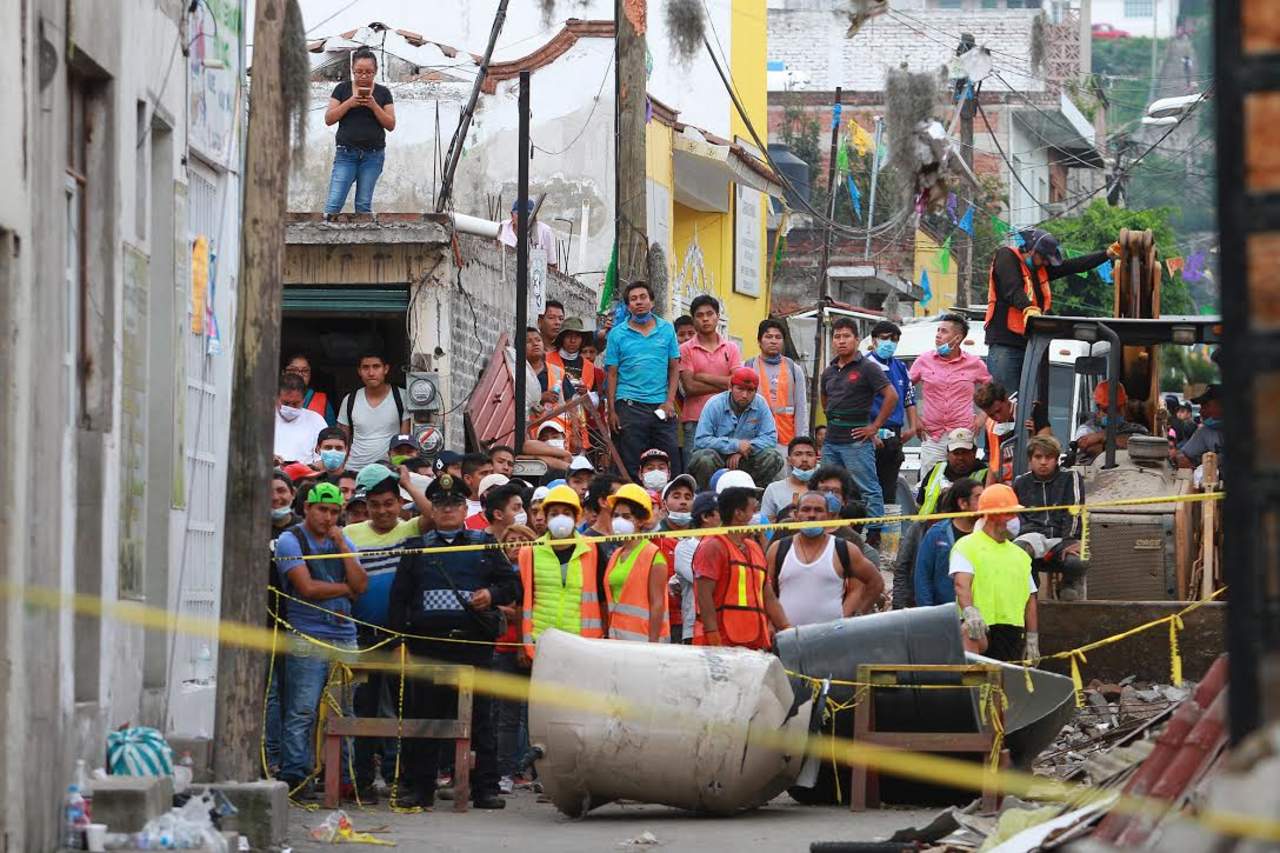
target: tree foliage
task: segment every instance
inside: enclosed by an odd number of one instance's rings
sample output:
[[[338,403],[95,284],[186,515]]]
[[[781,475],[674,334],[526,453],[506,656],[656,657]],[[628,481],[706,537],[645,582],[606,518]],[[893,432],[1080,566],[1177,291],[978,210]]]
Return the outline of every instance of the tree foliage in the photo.
[[[1065,251],[1074,256],[1102,250],[1117,240],[1122,229],[1152,230],[1157,250],[1157,259],[1162,260],[1174,252],[1176,232],[1171,221],[1175,211],[1167,206],[1140,210],[1113,207],[1098,198],[1076,216],[1048,222],[1045,227],[1059,239]],[[1105,281],[1095,269],[1086,275],[1068,279],[1066,287],[1055,291],[1055,313],[1106,316],[1111,314],[1114,301],[1114,285]],[[1168,315],[1193,313],[1185,282],[1179,277],[1171,277],[1161,263],[1161,312]]]

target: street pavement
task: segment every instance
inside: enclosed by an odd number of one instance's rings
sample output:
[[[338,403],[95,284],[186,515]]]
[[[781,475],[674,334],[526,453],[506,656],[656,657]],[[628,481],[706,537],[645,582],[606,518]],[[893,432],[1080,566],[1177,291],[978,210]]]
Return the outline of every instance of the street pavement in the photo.
[[[548,803],[537,803],[534,793],[521,791],[509,798],[506,810],[494,812],[472,810],[465,814],[453,814],[450,802],[440,802],[431,814],[394,814],[383,804],[362,811],[353,807],[348,812],[356,831],[373,831],[377,838],[395,842],[397,851],[475,851],[508,850],[531,851],[554,850],[558,853],[599,853],[603,851],[647,851],[766,850],[772,853],[806,852],[813,841],[870,841],[886,837],[898,829],[928,823],[940,809],[886,809],[855,814],[842,807],[801,806],[783,794],[766,807],[732,817],[701,817],[661,805],[611,804],[594,810],[581,820],[568,820]],[[319,853],[332,847],[309,839],[308,828],[322,823],[328,810],[310,811],[294,807],[290,815],[290,841],[294,853]],[[658,839],[656,844],[626,843],[648,832]]]

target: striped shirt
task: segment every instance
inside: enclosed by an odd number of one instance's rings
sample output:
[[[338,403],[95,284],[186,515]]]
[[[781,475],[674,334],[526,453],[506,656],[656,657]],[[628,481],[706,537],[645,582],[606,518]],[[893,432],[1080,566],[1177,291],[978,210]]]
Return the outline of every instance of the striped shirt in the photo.
[[[387,621],[390,588],[400,561],[400,555],[392,554],[365,557],[364,553],[399,548],[409,539],[420,535],[419,517],[401,521],[387,533],[378,533],[374,529],[370,520],[346,526],[343,531],[361,554],[360,561],[368,576],[368,585],[365,592],[356,599],[351,613],[356,619],[386,627]]]

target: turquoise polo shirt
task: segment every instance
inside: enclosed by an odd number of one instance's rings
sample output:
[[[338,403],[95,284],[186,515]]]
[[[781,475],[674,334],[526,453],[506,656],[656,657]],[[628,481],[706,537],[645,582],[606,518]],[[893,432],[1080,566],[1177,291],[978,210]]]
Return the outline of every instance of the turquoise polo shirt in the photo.
[[[618,368],[616,399],[659,405],[667,400],[669,364],[681,357],[673,325],[658,316],[655,326],[647,335],[637,330],[628,322],[614,327],[608,334],[604,363],[606,368],[613,366]]]

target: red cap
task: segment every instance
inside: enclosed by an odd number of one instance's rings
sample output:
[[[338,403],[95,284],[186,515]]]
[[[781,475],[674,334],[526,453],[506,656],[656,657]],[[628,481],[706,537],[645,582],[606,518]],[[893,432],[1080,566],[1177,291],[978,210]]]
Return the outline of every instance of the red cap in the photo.
[[[744,367],[738,367],[730,374],[731,386],[748,386],[753,388],[758,387],[759,382],[757,373],[750,368]]]

